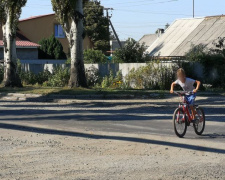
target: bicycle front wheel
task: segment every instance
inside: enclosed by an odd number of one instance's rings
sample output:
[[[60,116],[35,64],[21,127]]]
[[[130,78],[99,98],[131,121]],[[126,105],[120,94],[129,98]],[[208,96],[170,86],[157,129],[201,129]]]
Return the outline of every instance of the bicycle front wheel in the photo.
[[[186,116],[182,108],[179,108],[175,110],[173,117],[174,130],[176,135],[180,138],[184,137],[184,136],[186,133],[187,129],[187,125]]]
[[[196,107],[196,113],[197,111],[196,118],[196,122],[193,124],[195,132],[197,135],[202,135],[203,131],[204,133],[205,125],[205,114],[203,109],[198,107],[197,109]]]

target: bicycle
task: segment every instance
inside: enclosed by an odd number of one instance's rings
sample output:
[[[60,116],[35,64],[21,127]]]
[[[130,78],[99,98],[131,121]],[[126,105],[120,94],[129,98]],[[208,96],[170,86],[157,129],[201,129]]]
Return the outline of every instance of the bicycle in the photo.
[[[180,97],[182,102],[180,103],[178,108],[175,111],[173,117],[174,130],[176,135],[181,138],[185,136],[187,130],[187,126],[190,126],[192,122],[196,134],[198,135],[202,135],[203,131],[204,133],[205,125],[205,115],[204,110],[197,105],[194,105],[194,106],[196,113],[196,117],[194,121],[192,121],[190,106],[187,101],[186,99],[186,95],[189,95],[194,93],[192,92],[174,92],[174,94],[176,94]]]

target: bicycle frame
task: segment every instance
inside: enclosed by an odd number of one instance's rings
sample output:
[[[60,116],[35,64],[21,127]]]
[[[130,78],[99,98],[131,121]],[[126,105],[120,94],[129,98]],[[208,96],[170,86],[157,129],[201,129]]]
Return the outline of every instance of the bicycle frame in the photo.
[[[178,94],[183,102],[179,104],[179,108],[182,108],[184,112],[184,116],[182,120],[185,121],[185,116],[187,115],[189,123],[191,123],[192,119],[189,109],[189,105],[187,101],[186,100],[185,95],[183,94],[175,93]],[[179,120],[179,118],[177,118],[177,123]],[[178,112],[178,115],[180,115],[180,112]]]

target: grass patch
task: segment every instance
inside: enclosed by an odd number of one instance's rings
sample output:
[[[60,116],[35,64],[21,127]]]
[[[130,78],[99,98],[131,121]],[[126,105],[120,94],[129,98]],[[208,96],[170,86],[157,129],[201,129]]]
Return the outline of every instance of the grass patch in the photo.
[[[61,95],[124,95],[143,96],[147,96],[152,95],[152,96],[156,95],[162,97],[164,97],[165,93],[168,93],[168,91],[162,91],[154,90],[156,91],[150,90],[123,90],[108,88],[107,89],[95,88],[86,89],[84,88],[72,88],[63,87],[65,88],[51,87],[45,87],[29,86],[25,86],[22,88],[10,88],[0,87],[0,93],[12,93],[31,94],[50,95],[50,94]]]
[[[88,89],[84,88],[71,88],[73,89],[66,87],[62,88],[56,87],[52,87],[32,86],[25,86],[22,88],[10,88],[0,87],[0,93],[11,93],[30,94],[51,95],[106,95],[104,96],[111,95],[119,95],[139,97],[144,96],[155,98],[165,98],[165,96],[169,95],[169,91],[168,90],[162,91],[164,90],[143,90],[135,89],[125,90],[109,88],[103,88],[105,89],[99,88],[92,88]],[[199,96],[211,96],[220,95],[225,96],[225,92],[223,91],[203,91],[198,93]]]

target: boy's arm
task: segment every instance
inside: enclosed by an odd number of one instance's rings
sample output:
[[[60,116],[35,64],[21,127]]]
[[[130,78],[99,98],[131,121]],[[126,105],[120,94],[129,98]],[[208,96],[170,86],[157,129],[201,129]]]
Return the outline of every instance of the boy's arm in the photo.
[[[170,93],[174,93],[174,87],[176,84],[174,81],[171,85],[171,88]]]
[[[196,80],[195,84],[196,83],[197,84],[196,89],[193,90],[194,94],[195,93],[199,90],[201,83],[201,82]]]

